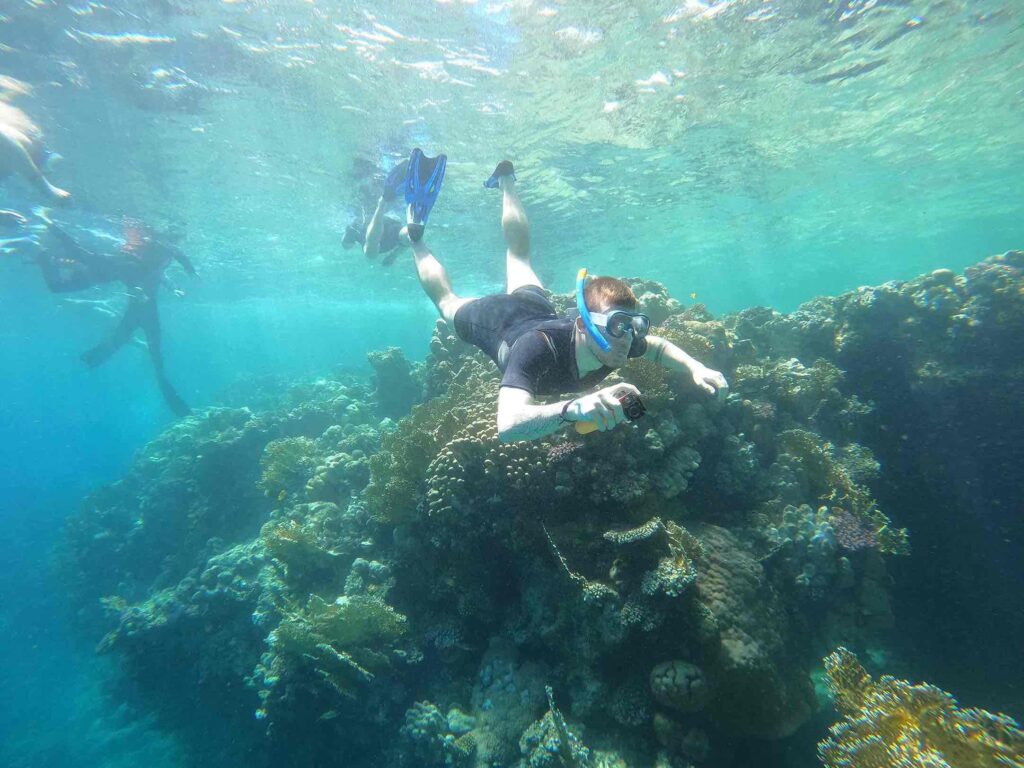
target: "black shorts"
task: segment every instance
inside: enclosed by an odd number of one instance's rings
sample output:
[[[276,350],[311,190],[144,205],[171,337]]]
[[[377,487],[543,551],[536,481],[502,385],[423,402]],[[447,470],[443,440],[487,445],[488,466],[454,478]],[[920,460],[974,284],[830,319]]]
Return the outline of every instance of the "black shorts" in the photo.
[[[499,351],[503,341],[517,338],[516,327],[522,325],[530,325],[535,322],[557,318],[557,314],[543,289],[533,284],[516,288],[511,294],[494,294],[467,302],[456,311],[454,318],[455,331],[459,338],[478,347],[500,366]]]

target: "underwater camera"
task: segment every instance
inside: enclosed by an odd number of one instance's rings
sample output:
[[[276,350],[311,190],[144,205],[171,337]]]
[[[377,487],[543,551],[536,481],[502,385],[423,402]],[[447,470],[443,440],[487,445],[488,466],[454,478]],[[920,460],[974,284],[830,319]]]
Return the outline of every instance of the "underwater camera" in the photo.
[[[618,398],[623,408],[624,414],[629,421],[634,421],[643,416],[646,412],[646,408],[640,398],[636,394],[629,392]]]
[[[623,408],[624,414],[629,422],[635,421],[645,415],[647,409],[644,405],[639,396],[631,392],[627,392],[618,399]],[[587,434],[598,429],[597,425],[592,422],[578,422],[574,425],[578,434]]]

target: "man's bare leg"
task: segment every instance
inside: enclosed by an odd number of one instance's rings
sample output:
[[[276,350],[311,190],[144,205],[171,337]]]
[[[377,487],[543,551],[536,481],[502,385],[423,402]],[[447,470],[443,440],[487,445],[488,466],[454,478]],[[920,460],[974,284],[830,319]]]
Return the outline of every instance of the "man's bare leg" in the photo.
[[[518,288],[527,285],[543,286],[533,269],[530,259],[530,241],[529,224],[527,216],[517,192],[513,176],[507,175],[499,178],[499,187],[503,193],[502,227],[507,247],[506,259],[507,293],[511,293]]]
[[[382,221],[387,202],[382,195],[379,199],[373,215],[365,233],[363,251],[365,256],[369,258],[375,258],[378,254],[383,231]]]
[[[424,290],[435,305],[440,315],[454,328],[454,316],[458,309],[474,298],[462,298],[457,296],[452,289],[451,283],[446,271],[423,240],[411,243],[416,267],[419,280]],[[403,239],[408,240],[407,232],[403,229]]]

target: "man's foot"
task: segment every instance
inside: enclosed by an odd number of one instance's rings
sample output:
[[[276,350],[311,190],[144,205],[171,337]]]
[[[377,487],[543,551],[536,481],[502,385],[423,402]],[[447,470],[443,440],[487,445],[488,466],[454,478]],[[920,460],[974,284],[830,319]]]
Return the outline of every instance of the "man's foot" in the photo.
[[[412,244],[417,243],[421,240],[425,230],[425,224],[415,221],[415,212],[414,207],[411,203],[407,208],[407,224],[400,232],[400,237],[404,237]]]
[[[484,186],[490,189],[494,189],[499,187],[501,177],[511,177],[512,181],[516,180],[513,164],[507,160],[499,162],[491,176],[484,182]]]
[[[55,186],[44,180],[44,184],[47,191],[56,204],[66,204],[70,201],[71,193]]]
[[[417,243],[421,240],[425,230],[424,224],[409,223],[404,230],[411,244],[412,243]]]

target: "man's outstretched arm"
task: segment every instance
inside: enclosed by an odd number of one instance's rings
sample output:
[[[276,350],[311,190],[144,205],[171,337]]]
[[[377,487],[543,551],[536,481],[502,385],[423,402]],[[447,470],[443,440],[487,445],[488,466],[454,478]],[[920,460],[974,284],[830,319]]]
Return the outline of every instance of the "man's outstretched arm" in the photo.
[[[197,271],[189,258],[183,251],[175,246],[170,246],[170,250],[173,257],[182,267],[188,275],[195,277],[197,275]]]
[[[685,372],[689,374],[696,385],[710,394],[714,394],[728,389],[728,384],[723,374],[707,367],[678,347],[665,339],[650,334],[647,338],[647,348],[643,357],[654,362],[671,371]]]
[[[526,440],[535,440],[553,433],[565,426],[567,422],[562,416],[563,402],[548,404],[538,404],[526,390],[512,387],[499,387],[497,425],[500,442],[505,443]]]
[[[515,387],[503,386],[499,388],[497,426],[500,442],[510,442],[539,439],[557,431],[566,425],[583,421],[592,422],[602,433],[628,421],[619,398],[628,391],[638,395],[638,391],[633,385],[622,383],[565,401],[549,404],[538,404],[528,391]]]

